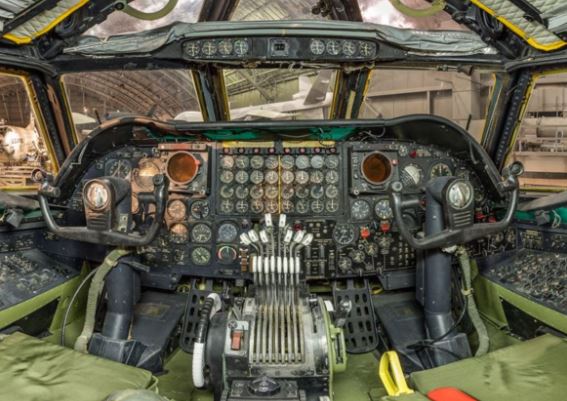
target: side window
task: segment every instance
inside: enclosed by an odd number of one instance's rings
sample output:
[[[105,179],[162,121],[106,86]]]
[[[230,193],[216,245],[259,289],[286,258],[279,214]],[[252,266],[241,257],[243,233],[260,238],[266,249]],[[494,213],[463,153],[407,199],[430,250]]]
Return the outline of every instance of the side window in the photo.
[[[30,178],[32,171],[37,168],[53,171],[53,166],[50,160],[45,141],[40,133],[36,115],[30,101],[30,96],[24,79],[18,76],[0,73],[0,189],[23,189],[27,187],[36,187]]]
[[[542,76],[537,78],[522,121],[511,156],[513,160],[522,161],[526,170],[520,179],[521,187],[537,189],[567,189],[567,73]]]

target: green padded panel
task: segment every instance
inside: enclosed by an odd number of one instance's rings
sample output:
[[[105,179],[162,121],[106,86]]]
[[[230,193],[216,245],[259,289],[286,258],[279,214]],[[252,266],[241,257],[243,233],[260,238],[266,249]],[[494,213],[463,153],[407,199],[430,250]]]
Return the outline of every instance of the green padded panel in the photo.
[[[412,374],[411,377],[414,387],[424,394],[439,387],[455,387],[482,401],[557,401],[567,399],[567,341],[551,335],[545,335],[538,338],[497,350],[481,357],[468,359],[437,368]]]
[[[384,397],[379,401],[431,401],[427,397],[417,392],[414,392],[416,393],[406,395],[394,396],[388,396]]]
[[[156,388],[156,380],[150,372],[93,356],[84,354],[19,333],[15,333],[0,340],[0,400],[29,401],[102,401],[110,394],[119,390]]]

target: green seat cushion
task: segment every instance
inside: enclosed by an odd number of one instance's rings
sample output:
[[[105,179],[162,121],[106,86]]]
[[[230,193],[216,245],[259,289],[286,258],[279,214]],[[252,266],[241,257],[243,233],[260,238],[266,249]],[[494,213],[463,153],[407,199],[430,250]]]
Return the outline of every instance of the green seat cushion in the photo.
[[[15,333],[0,340],[0,400],[29,401],[102,401],[110,394],[119,390],[151,388],[156,386],[156,380],[150,372],[140,369],[78,352],[19,333]]]
[[[567,341],[558,337],[545,335],[538,338],[497,350],[481,357],[467,359],[437,368],[412,374],[411,379],[414,387],[422,393],[426,394],[431,390],[441,387],[455,387],[481,401],[557,401],[567,399]]]

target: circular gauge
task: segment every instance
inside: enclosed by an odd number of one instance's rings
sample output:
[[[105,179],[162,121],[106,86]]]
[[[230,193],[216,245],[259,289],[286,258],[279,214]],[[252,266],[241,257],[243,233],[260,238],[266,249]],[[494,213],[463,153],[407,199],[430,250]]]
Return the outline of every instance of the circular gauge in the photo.
[[[221,213],[228,214],[233,212],[234,208],[234,204],[232,200],[225,199],[220,203],[220,207]]]
[[[270,156],[268,157],[267,157],[264,164],[265,164],[265,168],[272,170],[274,170],[278,168],[279,164],[278,158],[275,156]]]
[[[422,182],[423,178],[423,172],[422,168],[415,164],[409,164],[403,168],[400,178],[402,183],[406,187],[415,187],[419,186]]]
[[[229,199],[233,197],[235,191],[234,188],[228,185],[222,185],[220,189],[220,196],[225,199]]]
[[[110,161],[107,167],[107,174],[114,177],[125,178],[131,173],[132,167],[130,161],[121,159],[117,160]]]
[[[429,175],[430,179],[437,178],[437,177],[450,176],[453,174],[451,169],[448,164],[441,162],[433,165],[430,170],[430,174]]]
[[[364,200],[359,199],[359,200],[354,201],[351,207],[351,216],[356,220],[364,220],[368,218],[369,218],[371,209],[370,210],[370,205]]]
[[[323,201],[319,200],[315,200],[311,202],[311,210],[313,213],[318,214],[322,213],[324,210],[325,205],[324,205]]]
[[[350,224],[346,223],[338,223],[335,227],[333,231],[333,238],[335,242],[339,245],[344,246],[351,244],[355,242],[357,238],[357,232],[354,226]]]
[[[191,255],[191,260],[193,264],[201,266],[207,265],[210,263],[211,259],[211,255],[210,251],[206,248],[202,247],[197,247],[192,250]]]
[[[265,211],[267,213],[272,213],[270,214],[278,213],[279,209],[278,202],[274,200],[268,200],[270,201],[266,201],[264,205]]]
[[[353,41],[349,40],[344,40],[346,41],[343,41],[342,51],[345,56],[351,57],[355,55],[357,49],[356,45]]]
[[[203,42],[202,48],[202,52],[204,55],[209,57],[214,55],[217,51],[217,46],[215,42],[211,40],[206,40],[208,41]]]
[[[190,57],[195,57],[199,54],[200,50],[200,46],[199,46],[198,42],[194,41],[190,42],[187,42],[184,47],[185,51],[186,54]]]
[[[167,176],[174,182],[180,184],[188,184],[195,178],[198,172],[200,163],[191,153],[185,152],[178,152],[170,156],[167,162]]]
[[[264,190],[265,196],[266,198],[272,200],[276,199],[278,196],[278,188],[275,186],[271,185],[265,187],[265,192]]]
[[[208,217],[210,212],[210,209],[208,201],[202,200],[198,200],[193,202],[190,208],[190,212],[192,217],[196,219],[202,219]]]
[[[296,167],[301,170],[305,170],[305,169],[309,168],[310,164],[309,158],[308,157],[304,155],[301,155],[296,158],[295,163]]]
[[[341,54],[340,53],[342,49],[341,42],[338,40],[329,40],[326,45],[326,49],[328,54],[335,56],[339,54]]]
[[[294,165],[294,160],[293,156],[289,155],[284,155],[281,159],[281,164],[283,169],[288,170],[289,170],[293,169]]]
[[[175,220],[183,220],[186,216],[187,212],[187,208],[185,204],[182,200],[178,199],[175,199],[170,201],[167,207],[167,212],[170,217]]]
[[[312,171],[310,175],[310,182],[314,184],[320,184],[323,182],[324,178],[324,176],[322,172],[317,170],[318,171]]]
[[[226,169],[231,169],[234,167],[235,161],[233,156],[227,155],[222,157],[220,162],[221,166],[221,168]]]
[[[339,270],[344,273],[348,272],[352,267],[352,261],[349,257],[343,256],[345,257],[340,257],[338,263]]]
[[[237,258],[238,254],[235,248],[231,246],[228,246],[224,245],[226,246],[221,246],[217,251],[217,257],[220,263],[230,263],[234,262]]]
[[[239,39],[234,42],[234,50],[235,54],[239,56],[243,56],[247,54],[249,50],[249,45],[247,40],[243,39]]]
[[[248,182],[249,178],[249,174],[245,171],[244,170],[240,170],[236,173],[235,177],[235,181],[240,184],[244,184]]]
[[[296,196],[300,199],[305,199],[309,197],[310,193],[310,191],[308,187],[304,186],[299,186],[301,187],[296,187],[295,192]]]
[[[303,214],[305,214],[309,212],[309,205],[308,201],[304,200],[298,200],[295,205],[295,209],[298,213]]]
[[[161,172],[160,171],[159,167],[153,162],[149,160],[142,160],[139,162],[138,169],[134,173],[134,180],[137,185],[141,188],[145,190],[153,189],[153,177]]]
[[[370,256],[377,256],[379,251],[378,246],[377,244],[373,242],[368,242],[365,248],[365,250],[366,254]]]
[[[326,211],[330,213],[335,213],[338,211],[339,207],[339,203],[338,201],[334,199],[329,199],[331,200],[326,201],[325,206]]]
[[[309,176],[308,172],[304,171],[297,171],[295,175],[295,182],[300,185],[303,185],[309,182]]]
[[[254,184],[260,184],[263,182],[264,178],[264,174],[259,170],[253,170],[250,175],[250,181]]]
[[[290,199],[294,196],[295,192],[294,188],[291,186],[284,186],[282,189],[282,198],[288,200],[286,199]]]
[[[362,263],[365,261],[366,257],[364,251],[359,249],[355,249],[350,252],[349,255],[355,263]]]
[[[208,225],[201,223],[197,223],[191,231],[191,241],[195,243],[206,243],[210,241],[212,237],[212,233],[211,229]]]
[[[374,152],[365,156],[361,164],[361,171],[365,179],[371,184],[376,185],[383,184],[390,176],[392,172],[392,166],[390,160],[383,154],[379,152]]]
[[[218,46],[218,50],[221,55],[226,56],[232,54],[233,49],[233,45],[232,41],[227,39],[224,39],[219,42]]]
[[[322,199],[325,193],[324,189],[322,185],[315,185],[311,187],[310,194],[313,199]]]
[[[249,190],[248,187],[240,185],[236,187],[235,193],[237,198],[240,199],[245,199],[247,198],[249,194]]]
[[[256,156],[252,156],[250,160],[250,166],[254,169],[258,170],[262,168],[264,164],[264,160],[262,156],[258,155],[254,155]]]
[[[282,183],[288,185],[292,183],[294,181],[295,177],[293,172],[289,170],[284,170],[281,175]]]
[[[186,243],[188,240],[188,229],[186,225],[181,223],[177,223],[175,224],[174,224],[170,227],[169,232],[171,236],[171,241],[178,244],[182,243]]]
[[[312,54],[317,55],[322,55],[325,51],[325,45],[323,41],[319,39],[311,39],[310,46],[310,50]]]
[[[254,185],[250,190],[250,197],[254,199],[258,199],[262,198],[264,194],[264,190],[262,186],[258,185]]]
[[[84,192],[84,197],[88,206],[92,209],[97,210],[101,210],[105,208],[109,205],[111,197],[110,189],[106,185],[101,182],[96,180],[93,180],[85,185]]]
[[[330,155],[325,158],[325,166],[330,169],[334,169],[338,168],[339,164],[339,157],[335,155]]]
[[[220,181],[225,184],[231,184],[234,179],[234,174],[233,172],[228,170],[225,170],[221,172],[220,177]]]
[[[279,179],[278,173],[277,172],[273,170],[268,170],[270,171],[267,171],[264,177],[264,181],[269,184],[273,184],[272,185],[277,183]]]
[[[375,206],[375,212],[378,218],[382,220],[388,220],[392,218],[393,216],[393,212],[392,210],[388,199],[383,199],[379,201],[378,201]]]
[[[294,204],[292,201],[288,200],[283,200],[282,203],[282,212],[285,213],[293,213],[294,209]]]
[[[240,169],[245,169],[249,167],[250,161],[248,157],[243,155],[236,157],[235,162],[236,167]]]
[[[247,201],[245,200],[238,200],[236,203],[235,208],[237,213],[242,214],[246,213],[249,209],[249,205]]]
[[[311,167],[314,169],[319,169],[323,168],[324,164],[324,159],[323,157],[319,155],[316,155],[312,157],[310,161]]]
[[[339,176],[337,171],[333,170],[329,170],[325,175],[325,181],[329,184],[337,184],[339,180]]]
[[[398,149],[398,153],[400,157],[405,157],[409,154],[409,150],[407,146],[402,144],[400,144]]]
[[[333,199],[338,197],[339,192],[337,186],[333,185],[328,185],[325,190],[325,196],[330,199]]]
[[[253,200],[252,201],[250,207],[252,212],[256,214],[262,213],[264,206],[262,201],[257,199]]]
[[[361,42],[359,46],[359,54],[364,57],[371,57],[375,55],[376,51],[376,47],[374,43],[366,42]]]

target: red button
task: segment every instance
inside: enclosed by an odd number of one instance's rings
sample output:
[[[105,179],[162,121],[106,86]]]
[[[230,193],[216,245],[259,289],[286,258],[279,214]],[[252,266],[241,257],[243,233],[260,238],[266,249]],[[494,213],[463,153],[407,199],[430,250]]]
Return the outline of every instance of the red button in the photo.
[[[391,226],[389,222],[387,221],[385,221],[380,223],[380,227],[381,231],[385,233],[390,231]]]
[[[368,227],[361,227],[360,232],[360,234],[363,239],[368,239],[366,238],[370,237],[371,233]]]

